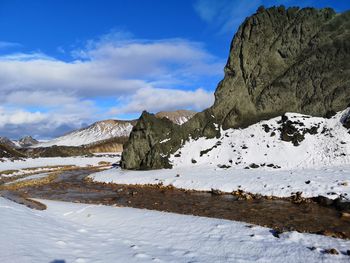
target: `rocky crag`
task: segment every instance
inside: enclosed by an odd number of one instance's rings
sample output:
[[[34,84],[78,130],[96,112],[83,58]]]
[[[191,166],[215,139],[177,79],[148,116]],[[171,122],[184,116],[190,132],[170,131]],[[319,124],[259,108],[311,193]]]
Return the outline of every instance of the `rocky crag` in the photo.
[[[152,169],[172,167],[168,158],[190,138],[209,137],[207,138],[220,137],[220,127],[224,129],[245,127],[261,120],[279,116],[287,112],[293,112],[317,116],[326,116],[346,108],[350,101],[350,12],[336,14],[333,9],[295,8],[285,8],[281,6],[266,9],[261,6],[255,14],[245,20],[239,28],[232,41],[228,60],[224,70],[225,74],[224,79],[219,83],[215,93],[215,104],[207,110],[197,114],[189,121],[181,126],[172,123],[164,119],[158,119],[153,115],[144,111],[133,129],[123,152],[121,164],[124,169]]]

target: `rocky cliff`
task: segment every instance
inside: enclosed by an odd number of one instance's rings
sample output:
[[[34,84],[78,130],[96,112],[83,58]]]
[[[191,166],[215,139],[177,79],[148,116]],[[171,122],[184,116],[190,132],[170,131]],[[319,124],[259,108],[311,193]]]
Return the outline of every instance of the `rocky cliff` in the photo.
[[[324,116],[332,112],[345,109],[350,101],[350,12],[336,14],[332,9],[296,8],[285,8],[281,6],[266,9],[262,7],[253,15],[245,20],[239,28],[232,41],[228,60],[224,70],[225,74],[224,79],[219,83],[215,93],[215,104],[207,110],[197,114],[189,121],[181,126],[162,120],[157,119],[152,115],[143,113],[133,130],[123,152],[121,167],[128,169],[152,169],[170,167],[169,156],[177,150],[184,142],[190,138],[206,137],[211,138],[220,136],[220,126],[224,129],[232,128],[245,127],[258,121],[278,116],[288,112],[294,112],[317,116]]]

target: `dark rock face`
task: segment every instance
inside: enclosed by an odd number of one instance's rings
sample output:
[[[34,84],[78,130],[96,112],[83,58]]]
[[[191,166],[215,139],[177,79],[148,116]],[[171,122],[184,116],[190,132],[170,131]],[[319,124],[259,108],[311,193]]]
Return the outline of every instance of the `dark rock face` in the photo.
[[[260,8],[257,13],[246,19],[237,32],[231,44],[230,53],[225,69],[225,77],[218,85],[215,95],[215,102],[213,106],[203,112],[197,114],[188,122],[181,126],[174,125],[170,128],[168,124],[161,122],[154,126],[141,116],[138,125],[143,127],[142,131],[136,128],[132,133],[130,139],[124,150],[122,161],[122,167],[128,169],[146,169],[169,167],[166,156],[176,151],[189,137],[196,138],[200,136],[212,137],[219,136],[219,131],[213,123],[220,125],[223,129],[245,127],[258,121],[282,115],[286,112],[294,112],[318,116],[325,116],[331,112],[342,110],[346,108],[350,100],[350,12],[336,14],[332,9],[296,8],[273,7],[268,9]],[[160,144],[164,134],[161,131],[170,129],[173,136],[170,141]]]
[[[310,8],[302,9],[293,8],[287,9],[281,7],[268,9],[247,19],[238,30],[232,43],[230,55],[225,70],[225,77],[218,87],[215,94],[216,99],[212,110],[215,116],[222,121],[223,128],[238,127],[251,124],[261,119],[277,116],[286,112],[297,112],[321,117],[331,110],[338,111],[344,109],[349,102],[350,94],[349,88],[350,84],[350,35],[348,31],[350,27],[350,12],[337,15],[330,9],[319,10]]]
[[[155,115],[143,112],[137,123],[133,128],[128,141],[124,146],[127,150],[122,154],[121,167],[127,169],[168,168],[172,168],[168,160],[168,156],[167,152],[172,148],[167,147],[163,147],[161,142],[166,143],[168,138],[174,137],[174,134],[177,125],[166,118],[157,118]],[[175,141],[175,138],[172,139]]]

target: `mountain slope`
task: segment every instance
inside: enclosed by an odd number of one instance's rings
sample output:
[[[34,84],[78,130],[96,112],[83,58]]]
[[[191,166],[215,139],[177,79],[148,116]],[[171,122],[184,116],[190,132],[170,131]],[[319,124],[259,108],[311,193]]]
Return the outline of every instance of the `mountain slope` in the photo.
[[[22,147],[29,147],[35,145],[39,143],[40,142],[30,136],[26,136],[22,138],[15,143],[19,144]]]
[[[116,120],[105,120],[94,123],[88,127],[71,132],[67,134],[46,142],[37,143],[30,137],[26,137],[18,141],[18,144],[23,147],[28,146],[32,146],[36,148],[41,147],[50,147],[55,145],[60,146],[80,146],[85,145],[92,149],[99,151],[103,149],[117,150],[121,152],[123,143],[127,140],[132,129],[136,122],[135,120],[128,121]],[[180,110],[176,111],[167,111],[156,113],[157,118],[166,118],[179,125],[181,125],[186,122],[194,116],[196,112],[185,110]],[[113,144],[113,146],[108,146],[108,143]]]
[[[214,106],[196,115],[182,126],[175,126],[163,120],[158,120],[152,115],[144,112],[141,116],[127,143],[122,156],[122,167],[126,169],[154,169],[170,167],[169,157],[173,154],[190,138],[220,138],[222,131],[231,128],[243,128],[263,120],[279,116],[287,112],[293,112],[322,117],[332,112],[344,110],[350,102],[350,12],[336,14],[332,9],[296,8],[273,7],[268,9],[260,8],[257,13],[246,19],[238,30],[232,41],[228,60],[225,69],[225,76],[216,89]]]
[[[196,112],[188,110],[179,110],[175,111],[163,111],[159,112],[156,114],[154,115],[158,118],[166,118],[170,120],[174,123],[180,125],[184,124],[185,123],[191,119],[196,113]]]
[[[129,136],[133,126],[133,121],[107,120],[97,122],[85,128],[75,131],[69,133],[63,136],[54,139],[47,142],[40,143],[35,145],[34,147],[49,147],[54,145],[63,146],[78,146],[90,144],[99,141],[109,139],[115,137],[125,137]]]
[[[0,144],[5,145],[11,148],[17,148],[21,146],[16,142],[11,140],[6,137],[0,137]]]
[[[320,117],[313,117],[296,113],[288,113],[282,116],[259,122],[243,129],[233,129],[221,130],[221,136],[218,138],[205,138],[191,139],[184,144],[181,148],[170,157],[171,162],[174,167],[178,167],[204,164],[226,168],[234,166],[250,169],[262,168],[273,169],[289,169],[318,167],[331,164],[335,165],[350,164],[350,130],[344,126],[345,121],[350,117],[350,109],[338,113],[329,119]]]
[[[7,145],[0,144],[0,158],[17,158],[24,157],[26,156],[22,153]]]

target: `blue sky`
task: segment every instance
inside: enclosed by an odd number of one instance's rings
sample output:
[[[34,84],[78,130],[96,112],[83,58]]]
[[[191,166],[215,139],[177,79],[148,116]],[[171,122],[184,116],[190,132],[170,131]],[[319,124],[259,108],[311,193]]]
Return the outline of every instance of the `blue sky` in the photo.
[[[217,0],[130,0],[126,1],[92,0],[53,0],[49,1],[29,0],[0,0],[0,7],[0,112],[0,135],[16,138],[25,135],[32,135],[38,138],[46,138],[53,137],[101,119],[114,118],[128,119],[137,118],[142,110],[156,112],[161,110],[190,109],[199,111],[211,105],[213,101],[213,93],[219,80],[223,77],[223,70],[229,50],[231,40],[240,23],[261,5],[269,6],[282,4],[292,6],[332,7],[338,12],[350,9],[349,1],[311,1]]]

